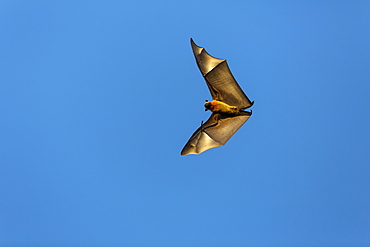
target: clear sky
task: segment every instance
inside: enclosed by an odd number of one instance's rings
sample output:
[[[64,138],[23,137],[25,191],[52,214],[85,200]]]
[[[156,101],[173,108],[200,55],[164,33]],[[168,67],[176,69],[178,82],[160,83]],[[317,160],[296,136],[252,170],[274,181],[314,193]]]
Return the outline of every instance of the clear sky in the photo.
[[[0,1],[0,246],[308,246],[370,246],[370,1]],[[234,76],[250,99],[255,101],[252,117],[225,145],[198,155],[181,156],[180,151],[190,136],[209,115],[203,108],[204,100],[211,98],[191,52],[190,37],[213,56],[227,59]]]

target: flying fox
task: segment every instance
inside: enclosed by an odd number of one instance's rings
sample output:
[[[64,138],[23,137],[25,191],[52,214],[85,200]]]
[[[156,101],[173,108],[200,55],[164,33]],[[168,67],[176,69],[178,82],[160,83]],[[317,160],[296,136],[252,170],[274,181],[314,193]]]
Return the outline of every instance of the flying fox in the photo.
[[[254,101],[250,101],[236,81],[231,72],[225,59],[218,59],[208,54],[204,48],[196,45],[192,39],[190,39],[192,49],[197,65],[205,80],[212,97],[213,101],[206,101],[204,105],[206,111],[208,110],[212,112],[208,120],[204,123],[195,131],[181,151],[181,155],[194,154],[199,154],[205,151],[216,147],[223,146],[250,117],[253,111],[245,111],[254,104]]]

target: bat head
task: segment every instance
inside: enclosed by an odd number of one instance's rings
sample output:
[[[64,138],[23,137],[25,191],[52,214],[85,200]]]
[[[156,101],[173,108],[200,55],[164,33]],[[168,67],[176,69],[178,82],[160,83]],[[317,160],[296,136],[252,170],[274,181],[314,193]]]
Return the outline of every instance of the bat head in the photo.
[[[210,110],[211,110],[212,106],[212,103],[208,101],[206,101],[204,105],[205,109],[205,111]]]

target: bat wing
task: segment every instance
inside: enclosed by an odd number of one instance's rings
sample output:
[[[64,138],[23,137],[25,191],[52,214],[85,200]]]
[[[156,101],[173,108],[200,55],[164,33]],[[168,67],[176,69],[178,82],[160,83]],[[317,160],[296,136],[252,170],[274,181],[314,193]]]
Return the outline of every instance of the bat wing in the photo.
[[[186,144],[181,152],[181,155],[194,154],[199,154],[209,149],[225,145],[225,144],[234,134],[250,117],[251,113],[245,111],[242,115],[230,117],[220,115],[220,114],[213,113],[210,117],[202,126],[197,129]]]
[[[229,68],[226,60],[213,57],[207,53],[205,49],[196,45],[191,38],[191,44],[194,55],[198,66],[206,82],[211,94],[213,99],[221,101],[233,106],[236,106],[240,108],[248,108],[254,104],[251,102],[242,90],[236,81],[231,72]]]

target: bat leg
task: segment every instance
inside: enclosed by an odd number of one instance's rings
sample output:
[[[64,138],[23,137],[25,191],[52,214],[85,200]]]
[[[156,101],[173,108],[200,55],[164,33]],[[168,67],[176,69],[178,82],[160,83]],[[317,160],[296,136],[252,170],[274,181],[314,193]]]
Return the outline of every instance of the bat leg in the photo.
[[[252,114],[252,110],[248,111],[241,111],[242,113],[242,115],[246,115],[251,116]]]

